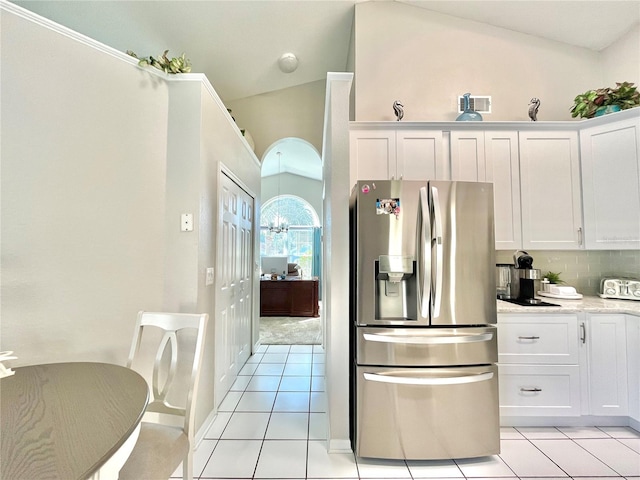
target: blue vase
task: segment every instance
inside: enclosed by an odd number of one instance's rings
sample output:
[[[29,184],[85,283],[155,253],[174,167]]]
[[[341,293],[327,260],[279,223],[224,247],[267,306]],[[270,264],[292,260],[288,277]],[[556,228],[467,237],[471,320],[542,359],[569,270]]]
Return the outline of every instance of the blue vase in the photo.
[[[597,108],[594,116],[598,117],[606,114],[620,111],[621,109],[619,105],[609,105],[607,106],[602,106]]]
[[[465,93],[463,96],[464,105],[464,109],[462,113],[456,118],[456,121],[482,121],[483,119],[481,114],[475,111],[470,108],[470,103],[469,101],[470,93]]]

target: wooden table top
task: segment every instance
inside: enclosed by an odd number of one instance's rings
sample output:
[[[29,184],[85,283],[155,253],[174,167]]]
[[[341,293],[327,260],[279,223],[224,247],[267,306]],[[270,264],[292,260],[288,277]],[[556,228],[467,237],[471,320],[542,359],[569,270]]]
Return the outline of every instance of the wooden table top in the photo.
[[[4,480],[41,479],[84,479],[92,475],[114,454],[133,432],[141,420],[148,402],[149,392],[146,382],[138,373],[122,366],[100,363],[77,362],[39,365],[14,368],[15,374],[0,380],[0,452],[0,478]]]

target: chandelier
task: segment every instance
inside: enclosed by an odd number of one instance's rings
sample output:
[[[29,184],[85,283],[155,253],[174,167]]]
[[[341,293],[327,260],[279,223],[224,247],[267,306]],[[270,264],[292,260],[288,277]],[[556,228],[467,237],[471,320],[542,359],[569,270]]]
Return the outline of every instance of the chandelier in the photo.
[[[278,151],[276,154],[278,157],[278,196],[276,197],[277,207],[277,211],[276,218],[277,222],[271,221],[269,227],[269,232],[278,234],[279,233],[287,233],[289,228],[286,222],[282,221],[282,217],[280,213],[281,197],[280,199],[281,173],[281,157],[282,153]]]

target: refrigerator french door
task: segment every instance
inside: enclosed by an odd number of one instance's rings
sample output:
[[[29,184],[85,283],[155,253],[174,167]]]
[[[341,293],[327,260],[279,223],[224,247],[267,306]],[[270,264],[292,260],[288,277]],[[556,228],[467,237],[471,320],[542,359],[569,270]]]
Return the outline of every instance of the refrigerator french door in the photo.
[[[351,359],[351,436],[354,452],[361,457],[408,459],[444,459],[484,456],[499,453],[499,433],[494,231],[493,222],[493,192],[491,184],[463,182],[361,181],[355,186],[351,199]]]

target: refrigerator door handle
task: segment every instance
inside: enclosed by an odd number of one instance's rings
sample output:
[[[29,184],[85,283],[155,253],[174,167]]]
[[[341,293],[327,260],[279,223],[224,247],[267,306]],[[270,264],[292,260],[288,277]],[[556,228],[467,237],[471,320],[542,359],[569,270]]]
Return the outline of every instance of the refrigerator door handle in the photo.
[[[399,335],[376,333],[367,333],[363,334],[363,338],[368,341],[386,343],[409,344],[456,344],[480,342],[486,342],[493,339],[493,333],[489,332],[488,333],[464,335],[423,335]]]
[[[432,318],[440,317],[440,312],[442,299],[443,277],[443,244],[442,221],[438,189],[432,185],[431,190],[431,194],[434,214],[432,240],[432,244],[435,249],[435,291],[433,297],[433,311]]]
[[[428,318],[429,314],[429,307],[431,284],[431,250],[430,245],[431,231],[430,233],[431,225],[430,214],[428,200],[428,195],[426,187],[421,187],[419,194],[420,208],[421,215],[419,219],[420,225],[419,224],[417,245],[418,253],[419,285],[419,303],[420,313],[422,318]]]
[[[365,380],[384,383],[409,385],[441,386],[473,383],[491,380],[494,376],[493,372],[483,372],[471,375],[443,377],[417,376],[403,376],[401,371],[397,373],[380,374],[370,373],[364,373]]]

